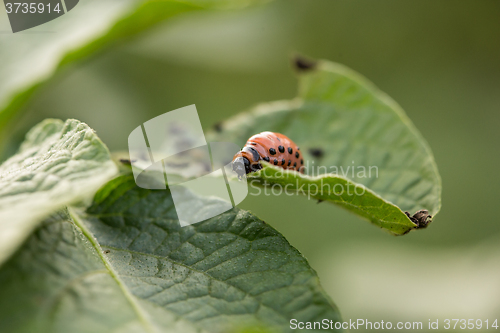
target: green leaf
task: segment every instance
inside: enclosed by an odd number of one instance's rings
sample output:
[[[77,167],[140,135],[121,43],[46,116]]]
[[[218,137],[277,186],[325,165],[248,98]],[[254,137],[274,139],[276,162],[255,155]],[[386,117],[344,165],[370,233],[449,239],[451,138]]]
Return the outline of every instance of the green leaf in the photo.
[[[20,244],[25,240],[40,221],[47,216],[69,204],[77,203],[90,197],[105,183],[116,174],[117,170],[106,147],[89,127],[85,124],[75,120],[69,120],[64,123],[59,120],[46,120],[34,127],[28,134],[17,155],[12,157],[0,166],[0,264],[13,253]]]
[[[0,34],[0,105],[0,142],[5,139],[12,127],[9,123],[23,110],[23,106],[38,88],[67,66],[111,47],[116,47],[133,38],[142,32],[151,28],[168,19],[187,12],[211,8],[243,6],[258,1],[254,0],[197,0],[185,1],[163,0],[86,0],[80,2],[74,9],[62,16],[37,28],[31,29],[39,33],[17,33],[16,35]],[[8,26],[7,22],[0,22],[1,26]]]
[[[300,321],[340,320],[338,310],[321,288],[316,274],[301,254],[288,243],[284,237],[271,227],[248,212],[235,208],[207,221],[180,228],[169,190],[149,190],[138,188],[129,174],[112,180],[96,194],[94,203],[85,211],[73,208],[69,210],[70,214],[61,214],[44,223],[17,254],[0,271],[0,325],[4,332],[170,332],[241,332],[247,327],[263,327],[276,332],[290,332],[290,319],[294,318]],[[214,206],[221,203],[216,199],[196,198]],[[186,198],[193,199],[193,194],[185,192]]]
[[[249,176],[250,181],[255,180],[261,185],[270,185],[279,184],[281,188],[286,189],[288,193],[298,193],[314,199],[333,202],[369,220],[374,224],[395,234],[403,234],[416,227],[401,211],[399,208],[389,203],[372,191],[351,181],[342,177],[331,175],[326,175],[314,177],[305,176],[294,171],[284,171],[265,162],[263,169]]]
[[[0,326],[3,332],[95,332],[160,332],[154,327],[153,318],[163,324],[163,332],[198,332],[186,323],[172,315],[134,297],[114,271],[102,250],[94,245],[95,240],[87,238],[80,228],[76,227],[70,216],[66,212],[57,214],[45,221],[42,225],[29,239],[20,251],[7,262],[0,270],[0,288],[2,296],[0,300]]]
[[[426,209],[433,216],[437,214],[441,205],[441,181],[430,148],[400,107],[364,77],[341,65],[325,61],[303,63],[299,73],[299,96],[293,100],[264,104],[223,123],[221,132],[210,135],[210,141],[231,141],[243,146],[250,136],[266,130],[285,134],[298,144],[304,156],[307,176],[293,172],[282,174],[279,168],[266,164],[260,172],[248,175],[250,180],[257,179],[259,183],[289,185],[289,191],[305,183],[305,194],[313,198],[330,201],[349,209],[379,226],[395,234],[404,234],[417,226],[403,213]],[[357,184],[367,188],[363,195],[346,196],[348,188],[352,191]],[[344,195],[333,194],[335,184],[339,184],[334,192],[340,193],[343,184]],[[315,192],[325,184],[322,194]]]

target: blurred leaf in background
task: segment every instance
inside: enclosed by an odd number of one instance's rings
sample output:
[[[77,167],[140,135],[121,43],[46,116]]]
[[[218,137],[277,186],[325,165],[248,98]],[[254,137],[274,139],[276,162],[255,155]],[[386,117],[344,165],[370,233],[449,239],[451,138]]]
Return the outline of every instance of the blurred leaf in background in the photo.
[[[0,28],[5,29],[1,35],[0,64],[0,131],[3,141],[7,139],[12,122],[23,110],[22,106],[27,101],[40,85],[48,80],[64,67],[77,61],[130,40],[140,33],[168,19],[186,12],[210,8],[239,7],[260,1],[258,0],[242,0],[236,1],[218,0],[200,1],[196,0],[179,2],[174,0],[147,1],[133,0],[114,1],[104,0],[85,0],[78,7],[78,14],[71,13],[31,30],[14,35],[8,33],[8,22],[6,12],[0,19]]]
[[[325,287],[343,311],[344,319],[364,317],[373,320],[427,320],[431,312],[435,317],[479,315],[478,309],[485,309],[483,316],[490,316],[500,309],[498,236],[500,231],[496,206],[500,176],[497,170],[500,159],[498,154],[500,89],[500,4],[495,1],[457,1],[453,3],[432,1],[404,2],[393,0],[374,1],[284,0],[233,12],[195,13],[176,18],[157,26],[131,43],[121,45],[59,74],[22,107],[26,115],[17,128],[17,143],[32,125],[47,117],[78,118],[90,124],[112,150],[125,149],[128,135],[137,125],[159,114],[187,105],[196,104],[206,132],[213,125],[257,103],[295,97],[296,81],[288,65],[290,55],[297,52],[342,63],[363,74],[400,104],[432,147],[443,181],[443,209],[439,215],[439,221],[424,231],[397,238],[389,237],[375,228],[368,228],[356,217],[338,208],[293,197],[248,196],[242,206],[270,223],[307,257],[317,271]],[[378,265],[367,266],[376,255]],[[356,272],[352,266],[366,268]],[[275,207],[294,207],[279,210]],[[355,292],[360,298],[350,297]]]

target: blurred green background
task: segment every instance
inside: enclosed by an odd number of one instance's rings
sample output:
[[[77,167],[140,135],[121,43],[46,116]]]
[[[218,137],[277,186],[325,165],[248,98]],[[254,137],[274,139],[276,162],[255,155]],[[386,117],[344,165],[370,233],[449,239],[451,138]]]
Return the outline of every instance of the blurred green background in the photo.
[[[323,286],[340,308],[345,320],[363,318],[375,321],[424,321],[449,318],[492,319],[500,314],[500,226],[497,208],[499,175],[500,109],[500,1],[380,1],[284,0],[236,11],[187,14],[152,29],[136,40],[66,69],[34,96],[26,106],[27,112],[17,127],[17,141],[34,124],[47,117],[76,118],[88,123],[113,151],[127,149],[127,135],[139,124],[162,113],[195,103],[206,132],[216,123],[260,102],[293,98],[296,93],[296,80],[290,66],[290,58],[296,53],[340,62],[363,74],[400,104],[430,144],[443,180],[443,209],[429,228],[400,237],[391,236],[346,211],[327,203],[318,204],[303,197],[284,197],[248,196],[240,207],[251,211],[283,233],[291,243],[306,256],[319,275]]]

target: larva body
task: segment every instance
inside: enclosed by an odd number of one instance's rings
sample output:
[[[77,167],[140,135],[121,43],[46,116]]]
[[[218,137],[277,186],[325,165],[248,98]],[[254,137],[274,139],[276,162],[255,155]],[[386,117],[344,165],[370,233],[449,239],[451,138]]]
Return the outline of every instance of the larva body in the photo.
[[[289,169],[298,171],[304,173],[304,163],[302,155],[298,146],[293,141],[283,134],[271,132],[262,132],[249,138],[243,149],[234,156],[233,161],[233,169],[240,177],[245,174],[261,169],[260,161],[262,160],[283,168],[284,169]]]

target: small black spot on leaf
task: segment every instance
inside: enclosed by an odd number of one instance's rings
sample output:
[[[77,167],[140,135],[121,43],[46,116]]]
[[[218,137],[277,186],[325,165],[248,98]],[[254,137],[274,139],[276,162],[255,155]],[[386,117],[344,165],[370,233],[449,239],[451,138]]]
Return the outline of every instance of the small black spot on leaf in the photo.
[[[313,60],[311,60],[301,56],[296,56],[294,60],[294,64],[295,68],[299,71],[304,71],[302,72],[313,70],[317,67],[317,62]]]
[[[319,148],[311,148],[310,147],[309,152],[313,157],[320,158],[324,156],[324,152],[323,149]]]
[[[219,133],[222,132],[223,128],[223,126],[222,122],[218,122],[214,124],[213,127],[214,130]]]

